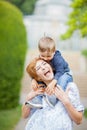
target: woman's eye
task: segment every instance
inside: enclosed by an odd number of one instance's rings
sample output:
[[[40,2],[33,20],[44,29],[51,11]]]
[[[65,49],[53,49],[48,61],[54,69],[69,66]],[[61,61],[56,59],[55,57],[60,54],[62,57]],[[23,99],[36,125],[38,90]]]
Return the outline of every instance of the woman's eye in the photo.
[[[43,65],[46,65],[46,62],[44,62]]]
[[[40,66],[36,68],[36,71],[40,70]]]

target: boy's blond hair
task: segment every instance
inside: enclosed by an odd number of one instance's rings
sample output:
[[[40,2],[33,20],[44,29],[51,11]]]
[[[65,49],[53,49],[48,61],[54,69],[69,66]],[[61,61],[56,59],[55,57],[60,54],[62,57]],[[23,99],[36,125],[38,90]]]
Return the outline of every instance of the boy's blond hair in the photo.
[[[38,45],[39,51],[42,52],[49,51],[50,52],[54,52],[55,50],[55,44],[54,40],[50,37],[45,37],[47,36],[43,37],[39,40]]]

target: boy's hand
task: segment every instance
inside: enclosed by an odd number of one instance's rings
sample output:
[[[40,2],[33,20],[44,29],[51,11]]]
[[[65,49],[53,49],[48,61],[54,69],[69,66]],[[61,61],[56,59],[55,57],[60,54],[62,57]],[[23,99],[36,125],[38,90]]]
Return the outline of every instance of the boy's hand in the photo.
[[[38,84],[36,80],[34,79],[32,79],[31,84],[31,86],[33,90],[37,90],[38,86]]]
[[[57,82],[54,78],[51,83],[48,85],[46,89],[45,89],[47,94],[51,95],[54,94],[54,89]]]

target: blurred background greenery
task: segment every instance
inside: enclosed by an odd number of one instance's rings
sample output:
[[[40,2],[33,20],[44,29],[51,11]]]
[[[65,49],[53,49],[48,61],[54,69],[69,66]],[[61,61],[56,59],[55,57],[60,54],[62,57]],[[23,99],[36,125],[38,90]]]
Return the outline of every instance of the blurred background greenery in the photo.
[[[87,39],[87,0],[72,0],[72,3],[70,5],[72,8],[73,9],[71,13],[69,14],[67,23],[65,24],[67,24],[69,28],[67,30],[65,34],[61,35],[61,39],[64,40],[70,38],[77,29],[80,33],[81,37],[84,37],[82,38],[86,37]],[[87,60],[87,49],[86,47],[83,51],[82,49],[82,55],[84,55]]]
[[[21,77],[22,79],[24,64],[25,56],[27,47],[26,34],[25,28],[23,22],[22,14],[19,9],[18,9],[14,6],[7,2],[3,2],[5,1],[1,2],[0,3],[0,47],[1,45],[0,50],[0,109],[7,109],[12,108],[17,106],[19,102],[18,99],[19,99],[20,85],[21,87],[20,83]]]
[[[25,15],[29,14],[32,14],[35,6],[35,2],[38,0],[3,0],[1,1],[5,1],[9,2],[14,5],[21,10],[21,11],[24,15],[27,14]]]
[[[19,100],[21,85],[21,80],[23,75],[24,63],[27,49],[27,45],[26,30],[23,21],[23,16],[26,15],[30,15],[32,14],[37,0],[0,0],[0,46],[0,130],[13,130],[16,123],[17,123],[21,116],[21,105],[19,104]],[[69,16],[67,23],[66,23],[69,27],[66,33],[61,36],[61,38],[62,40],[70,38],[73,34],[74,31],[79,30],[81,37],[87,37],[87,0],[72,0],[71,6],[73,9]],[[87,59],[87,49],[86,49],[82,51],[82,53]],[[85,111],[84,116],[87,117],[87,109],[85,109]]]
[[[26,32],[25,27],[23,21],[23,13],[14,5],[8,2],[3,0],[4,1],[0,1],[0,47],[1,45],[0,50],[0,129],[3,130],[7,129],[8,130],[12,129],[17,122],[19,120],[21,111],[19,103],[19,99],[21,86],[21,82],[20,82],[23,75],[24,64],[27,47]]]

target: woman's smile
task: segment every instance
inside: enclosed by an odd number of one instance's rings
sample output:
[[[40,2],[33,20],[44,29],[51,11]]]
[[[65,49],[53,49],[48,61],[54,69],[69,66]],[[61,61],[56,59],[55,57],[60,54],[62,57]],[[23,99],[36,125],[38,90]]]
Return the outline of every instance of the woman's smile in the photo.
[[[54,79],[53,78],[53,74],[51,66],[49,64],[42,60],[39,60],[37,63],[35,69],[36,67],[36,71],[39,76],[40,78],[41,76],[41,79],[45,81],[50,80]]]

